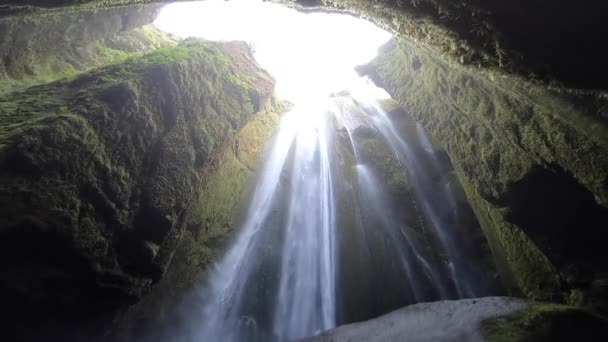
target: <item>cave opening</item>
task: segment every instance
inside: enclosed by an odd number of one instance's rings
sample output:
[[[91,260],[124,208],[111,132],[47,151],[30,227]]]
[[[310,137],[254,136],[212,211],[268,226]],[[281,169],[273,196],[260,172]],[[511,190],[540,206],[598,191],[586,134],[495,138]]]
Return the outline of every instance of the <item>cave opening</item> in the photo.
[[[608,236],[604,226],[608,219],[608,210],[597,204],[592,193],[579,183],[575,177],[558,165],[549,165],[536,167],[522,179],[510,185],[505,197],[510,209],[507,217],[509,221],[520,226],[554,264],[558,269],[566,287],[572,288],[581,287],[592,289],[594,305],[602,306],[602,288],[593,283],[593,279],[605,277],[606,267],[603,262],[608,256],[608,252],[603,246]]]
[[[179,326],[172,320],[153,333],[195,340],[249,341],[281,341],[305,338],[340,325],[370,319],[410,304],[443,299],[470,298],[502,293],[487,245],[448,157],[432,140],[424,128],[384,90],[358,74],[355,69],[375,57],[379,48],[391,38],[391,34],[365,20],[344,14],[303,12],[280,5],[258,1],[210,1],[166,5],[155,21],[156,27],[185,39],[192,37],[223,41],[241,40],[247,43],[257,62],[276,79],[275,95],[291,104],[268,143],[251,193],[247,199],[235,234],[215,267],[195,289],[192,301],[198,304],[183,306]]]
[[[307,13],[281,5],[268,2],[239,0],[231,1],[212,0],[197,2],[174,3],[164,7],[153,24],[163,31],[176,35],[181,38],[196,37],[217,41],[245,41],[253,51],[256,61],[271,73],[277,82],[275,89],[278,96],[293,103],[314,101],[315,98],[323,98],[332,93],[354,89],[360,78],[355,71],[355,66],[366,63],[376,56],[378,48],[391,38],[392,34],[365,20],[347,14],[325,13]]]

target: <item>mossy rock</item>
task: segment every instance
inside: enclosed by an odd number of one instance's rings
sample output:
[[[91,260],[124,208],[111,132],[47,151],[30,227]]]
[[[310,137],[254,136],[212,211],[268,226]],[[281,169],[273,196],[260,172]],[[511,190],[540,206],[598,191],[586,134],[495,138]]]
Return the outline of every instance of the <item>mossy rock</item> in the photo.
[[[280,116],[286,105],[273,97],[267,103],[233,138],[232,144],[223,151],[216,167],[208,171],[194,210],[189,214],[187,226],[177,247],[170,266],[163,278],[141,302],[131,307],[121,315],[120,322],[112,330],[112,339],[129,341],[138,336],[164,331],[160,327],[180,321],[187,321],[180,309],[180,305],[189,296],[218,259],[235,233],[240,219],[239,212],[245,208],[247,199],[256,176],[256,171],[263,157],[266,143],[271,140],[272,135],[279,122]]]
[[[159,5],[146,5],[83,11],[72,13],[59,12],[42,15],[28,15],[0,18],[0,31],[4,31],[4,38],[0,43],[0,53],[3,57],[0,61],[0,94],[21,90],[28,87],[70,77],[94,68],[120,62],[131,56],[142,55],[160,46],[175,45],[174,40],[151,26],[141,27],[153,21],[159,9]]]
[[[507,3],[500,0],[391,0],[379,1],[357,0],[273,0],[308,12],[325,11],[353,14],[372,21],[381,26],[414,43],[416,47],[452,65],[465,65],[473,67],[478,73],[493,73],[503,75],[516,75],[563,90],[576,91],[583,89],[588,93],[604,92],[608,86],[606,73],[601,71],[604,57],[596,53],[597,44],[603,40],[607,30],[602,29],[603,15],[608,9],[608,4],[600,0],[576,4],[563,0],[512,1]]]
[[[191,214],[200,210],[198,199],[226,150],[231,147],[235,136],[256,114],[250,99],[268,99],[273,94],[274,80],[256,64],[247,45],[239,42],[222,43],[188,40],[175,47],[165,47],[146,55],[132,57],[121,63],[94,70],[76,77],[12,93],[0,99],[0,150],[1,264],[5,270],[1,279],[4,312],[10,312],[16,322],[48,320],[39,330],[57,329],[71,319],[85,323],[104,314],[138,301],[164,274],[184,232]],[[242,84],[234,85],[234,77],[247,78]],[[53,313],[58,306],[62,307],[62,315]]]
[[[510,315],[486,320],[482,324],[484,335],[488,342],[512,342],[535,341],[573,341],[577,340],[592,341],[604,341],[608,339],[608,320],[591,312],[579,308],[563,305],[543,303],[534,303],[525,309]]]
[[[272,0],[308,11],[348,12],[373,21],[377,24],[415,42],[417,46],[452,64],[469,65],[489,73],[516,74],[522,77],[551,84],[563,90],[585,89],[589,93],[607,88],[607,75],[603,70],[603,56],[597,53],[597,45],[601,43],[606,32],[602,25],[603,15],[608,9],[608,5],[600,0],[595,0],[577,4],[564,0],[545,0],[505,2],[500,0],[391,0],[379,1],[357,0]],[[10,16],[28,14],[44,15],[48,13],[77,13],[84,10],[96,10],[148,4],[163,4],[169,1],[160,0],[6,0],[0,8],[0,16]]]

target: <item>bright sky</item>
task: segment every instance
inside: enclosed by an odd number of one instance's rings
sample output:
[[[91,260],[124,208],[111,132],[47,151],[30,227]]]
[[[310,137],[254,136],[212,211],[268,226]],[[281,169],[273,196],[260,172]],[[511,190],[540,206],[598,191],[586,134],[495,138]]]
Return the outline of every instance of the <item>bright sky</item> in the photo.
[[[374,58],[379,47],[390,39],[390,34],[369,22],[346,15],[321,13],[307,14],[279,5],[257,0],[208,0],[197,2],[177,2],[164,7],[155,23],[158,28],[184,38],[189,37],[201,37],[206,39],[223,41],[240,40],[254,44],[256,61],[274,76],[277,81],[276,91],[280,97],[296,103],[304,100],[351,88],[361,80],[353,69],[357,65],[363,64]]]

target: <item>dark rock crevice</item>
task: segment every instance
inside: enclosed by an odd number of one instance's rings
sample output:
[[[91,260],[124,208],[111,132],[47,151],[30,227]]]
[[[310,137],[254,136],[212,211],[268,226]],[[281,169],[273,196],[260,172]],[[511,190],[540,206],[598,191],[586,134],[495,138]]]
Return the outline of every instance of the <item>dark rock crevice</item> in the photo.
[[[572,175],[555,165],[544,167],[534,167],[525,177],[508,187],[504,196],[504,205],[509,208],[506,220],[520,227],[559,270],[562,281],[562,290],[566,292],[580,287],[590,294],[586,297],[578,294],[577,304],[585,304],[601,310],[606,304],[607,293],[590,293],[603,290],[600,288],[594,288],[593,279],[601,281],[608,276],[608,266],[604,260],[608,260],[608,251],[605,247],[608,233],[605,228],[608,221],[608,209],[597,204],[592,193],[579,183]]]

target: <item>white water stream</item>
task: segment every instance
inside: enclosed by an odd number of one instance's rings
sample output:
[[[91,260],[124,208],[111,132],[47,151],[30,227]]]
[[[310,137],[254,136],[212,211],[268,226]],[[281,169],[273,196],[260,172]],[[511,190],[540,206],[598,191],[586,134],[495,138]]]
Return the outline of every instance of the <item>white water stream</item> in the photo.
[[[453,185],[443,186],[432,180],[424,167],[434,168],[433,173],[442,173],[435,147],[421,126],[415,129],[420,148],[412,147],[376,100],[387,97],[387,93],[355,74],[354,67],[372,58],[380,45],[390,38],[389,34],[367,22],[343,15],[305,14],[281,6],[255,1],[208,1],[198,3],[175,3],[165,8],[156,23],[162,29],[183,36],[200,36],[210,39],[250,41],[255,47],[257,60],[276,77],[278,94],[294,103],[293,109],[285,114],[265,158],[244,220],[233,242],[198,290],[197,303],[190,303],[196,309],[186,331],[179,331],[180,338],[189,341],[290,341],[313,335],[349,320],[349,301],[363,296],[372,307],[381,301],[405,304],[439,299],[479,296],[488,291],[473,261],[467,258],[465,237],[450,217],[459,216]],[[354,130],[364,126],[388,147],[407,180],[424,228],[422,233],[403,223],[400,206],[388,192],[385,181],[359,157],[359,136]],[[341,275],[358,274],[371,281],[359,284]],[[360,264],[343,256],[362,255]],[[344,90],[349,91],[342,96],[329,95]],[[369,309],[374,314],[383,309]]]

